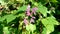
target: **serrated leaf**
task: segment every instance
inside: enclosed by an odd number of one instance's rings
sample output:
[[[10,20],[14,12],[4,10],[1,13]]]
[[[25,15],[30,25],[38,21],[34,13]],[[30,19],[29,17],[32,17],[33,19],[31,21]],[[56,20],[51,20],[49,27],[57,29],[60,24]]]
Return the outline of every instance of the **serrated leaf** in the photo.
[[[42,19],[42,24],[45,26],[50,23],[45,19]]]
[[[52,17],[48,17],[44,19],[42,19],[42,23],[46,26],[48,24],[50,24],[53,25],[51,24],[55,25],[59,25],[58,22],[57,20],[56,22],[56,19]]]
[[[48,25],[46,26],[47,32],[47,34],[49,34],[54,31],[54,25]]]
[[[48,18],[42,19],[42,24],[46,27],[47,31],[47,34],[49,34],[54,31],[54,25],[58,25],[58,23],[55,19],[54,17],[46,17]]]
[[[31,24],[27,25],[26,26],[26,30],[28,31],[32,31],[32,33],[35,29],[36,31],[36,26]]]
[[[50,21],[50,24],[59,25],[58,21],[56,19],[52,17],[49,17],[46,19]]]
[[[43,14],[43,16],[47,16],[47,8],[41,4],[39,4],[38,9],[39,12]]]

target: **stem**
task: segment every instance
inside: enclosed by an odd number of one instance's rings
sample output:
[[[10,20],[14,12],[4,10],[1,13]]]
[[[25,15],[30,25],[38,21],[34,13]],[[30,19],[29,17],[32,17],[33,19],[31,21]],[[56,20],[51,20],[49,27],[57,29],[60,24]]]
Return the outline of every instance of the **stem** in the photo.
[[[49,0],[48,1],[51,8],[51,4]]]
[[[29,33],[30,34],[30,30]]]
[[[33,30],[32,33],[33,34]]]
[[[19,34],[19,32],[22,30],[20,29],[22,25],[20,24],[24,22],[22,21],[21,21],[20,23],[19,21],[18,32],[18,34]]]
[[[51,7],[51,3],[49,2],[50,7]]]

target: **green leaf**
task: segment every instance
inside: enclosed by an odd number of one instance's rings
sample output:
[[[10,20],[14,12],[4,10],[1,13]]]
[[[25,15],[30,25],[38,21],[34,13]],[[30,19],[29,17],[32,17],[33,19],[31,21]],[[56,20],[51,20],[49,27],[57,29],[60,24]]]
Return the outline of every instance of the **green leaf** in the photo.
[[[0,21],[3,21],[1,18],[0,16]]]
[[[47,31],[47,34],[49,34],[54,31],[54,25],[59,25],[58,22],[59,21],[56,21],[54,17],[50,16],[52,17],[48,17],[44,19],[42,19],[42,24],[46,27]]]
[[[21,3],[24,3],[26,1],[24,0],[15,0],[18,1]]]
[[[52,16],[53,17],[48,17],[47,20],[49,20],[50,24],[59,25],[58,21]]]
[[[22,11],[26,11],[27,7],[26,5],[25,5],[21,7],[17,10]]]
[[[43,23],[45,27],[47,24],[50,24],[53,25],[51,24],[55,25],[59,25],[58,20],[57,22],[55,18],[51,16],[52,17],[48,17],[44,19],[42,19],[42,23]]]
[[[5,3],[4,0],[0,0],[1,5],[6,5],[6,1]]]
[[[50,0],[50,2],[54,2],[52,3],[59,2],[56,0]]]
[[[25,17],[24,13],[22,13],[18,15],[19,18],[19,16],[23,18]]]
[[[42,34],[46,34],[47,32],[47,30],[44,26],[43,29]]]
[[[3,22],[5,19],[6,18],[0,17],[0,21]]]
[[[36,2],[33,3],[35,4],[33,5],[38,6],[38,3]]]
[[[38,9],[38,13],[39,11],[42,15],[43,13],[43,16],[47,16],[47,8],[41,4],[39,4]]]
[[[3,34],[3,25],[0,24],[0,34]]]
[[[16,18],[16,16],[12,14],[8,15],[3,16],[3,19],[4,17],[7,21],[7,23],[11,22],[12,21]]]
[[[30,30],[29,25],[26,25],[26,30],[29,31]]]
[[[9,29],[8,31],[8,27],[4,27],[3,30],[4,34],[10,34]]]
[[[27,7],[25,4],[24,6],[20,7],[19,8],[17,11],[13,11],[16,13],[20,13],[20,14],[26,11]]]
[[[36,31],[36,26],[31,24],[27,25],[26,26],[26,30],[28,31],[32,31],[32,33],[35,29]]]
[[[47,34],[49,34],[54,31],[54,25],[48,25],[46,26],[47,32]]]

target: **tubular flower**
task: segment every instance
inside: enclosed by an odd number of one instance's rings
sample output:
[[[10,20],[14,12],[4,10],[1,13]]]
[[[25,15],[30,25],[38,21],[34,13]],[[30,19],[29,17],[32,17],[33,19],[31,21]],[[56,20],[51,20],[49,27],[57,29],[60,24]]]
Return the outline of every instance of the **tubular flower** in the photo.
[[[34,22],[32,23],[34,23],[35,16],[34,18],[33,16],[30,20],[30,23]]]
[[[28,25],[28,21],[25,17],[24,21],[25,25]]]
[[[26,15],[28,16],[32,15],[30,13],[30,6],[29,4],[26,11]]]
[[[32,18],[35,19],[34,15]]]
[[[35,7],[33,8],[32,9],[31,15],[32,14],[36,15],[36,10],[39,8]]]
[[[30,6],[29,4],[26,11],[29,11],[30,13]]]
[[[31,17],[30,22],[31,24],[33,22],[34,24],[34,19],[32,18]]]
[[[31,15],[29,11],[27,11],[26,14],[28,16],[30,16]]]

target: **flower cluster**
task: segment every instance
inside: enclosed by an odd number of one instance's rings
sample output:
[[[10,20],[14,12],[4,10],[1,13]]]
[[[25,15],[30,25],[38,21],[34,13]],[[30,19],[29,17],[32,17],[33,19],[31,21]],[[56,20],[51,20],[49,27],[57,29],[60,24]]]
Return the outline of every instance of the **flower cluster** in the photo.
[[[30,23],[34,23],[35,16],[34,18],[33,14],[36,15],[36,10],[39,8],[35,7],[31,9],[33,10],[30,12],[30,5],[27,6],[26,14],[27,16],[31,16]],[[25,17],[24,22],[26,26],[28,23],[28,21]]]

